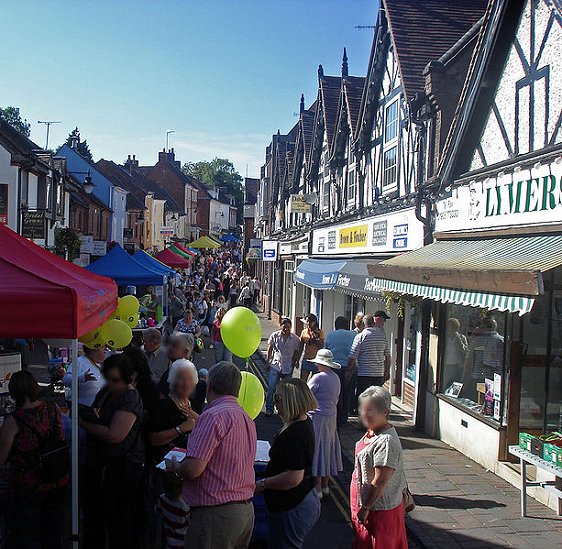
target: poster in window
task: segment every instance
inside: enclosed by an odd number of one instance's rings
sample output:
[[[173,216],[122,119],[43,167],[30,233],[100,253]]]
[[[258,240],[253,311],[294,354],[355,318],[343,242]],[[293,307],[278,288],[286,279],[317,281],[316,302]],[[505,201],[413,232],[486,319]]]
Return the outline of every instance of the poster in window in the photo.
[[[8,224],[8,184],[0,184],[0,224]]]

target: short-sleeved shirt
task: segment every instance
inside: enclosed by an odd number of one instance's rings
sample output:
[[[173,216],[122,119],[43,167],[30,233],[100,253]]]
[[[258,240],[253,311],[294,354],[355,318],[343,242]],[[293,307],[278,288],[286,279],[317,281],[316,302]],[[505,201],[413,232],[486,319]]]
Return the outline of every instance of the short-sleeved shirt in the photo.
[[[121,442],[117,444],[113,444],[97,440],[98,454],[101,458],[109,460],[122,458],[126,457],[130,463],[139,464],[144,463],[145,459],[145,450],[143,438],[140,432],[143,413],[143,405],[139,392],[135,389],[128,389],[119,393],[113,394],[107,396],[107,387],[99,392],[94,401],[93,406],[97,407],[101,401],[101,407],[98,412],[99,419],[101,424],[109,427],[115,413],[122,411],[133,413],[137,418],[125,439]]]
[[[186,417],[170,397],[167,397],[160,400],[154,412],[151,416],[148,425],[148,432],[160,432],[175,428],[185,421]],[[183,448],[187,448],[187,442],[189,433],[180,434],[170,442],[162,446],[150,446],[150,456],[155,464],[160,463],[168,451],[175,447]]]
[[[177,331],[184,333],[187,333],[196,334],[199,324],[197,320],[193,319],[191,323],[189,324],[185,323],[187,322],[183,318],[178,321],[177,326]]]
[[[377,510],[390,510],[395,508],[401,503],[406,485],[406,480],[403,468],[402,447],[396,429],[390,425],[386,430],[370,439],[366,435],[357,444],[356,461],[359,505],[361,505],[363,492],[371,483],[374,477],[374,471],[376,467],[387,467],[392,468],[394,472],[383,493],[370,509]]]
[[[315,358],[318,350],[323,347],[323,343],[320,342],[325,340],[325,336],[323,330],[318,329],[314,335],[308,328],[302,330],[300,338],[304,345],[304,358],[308,360],[309,359]]]
[[[375,327],[368,327],[355,336],[349,357],[357,360],[357,370],[358,376],[383,376],[385,368],[385,358],[390,356],[390,350],[384,329]]]
[[[265,477],[271,477],[289,470],[293,471],[304,470],[304,477],[300,484],[293,488],[286,490],[265,490],[264,495],[268,510],[272,512],[289,510],[301,503],[314,486],[314,479],[312,475],[312,466],[315,442],[313,425],[308,417],[306,420],[294,422],[278,433],[274,440],[269,453],[270,459],[266,470]]]
[[[313,375],[308,382],[308,386],[318,401],[318,408],[312,412],[317,413],[321,415],[328,416],[336,415],[337,411],[337,405],[341,388],[341,384],[339,376],[333,370],[326,372],[319,372]]]
[[[280,329],[269,336],[268,344],[273,347],[273,354],[271,363],[271,367],[283,374],[290,374],[293,369],[293,357],[300,344],[300,338],[291,332],[285,339]]]
[[[202,506],[216,506],[231,502],[245,501],[253,497],[255,482],[254,463],[256,451],[257,437],[255,424],[241,407],[234,396],[225,395],[209,403],[199,418],[188,440],[187,457],[192,457],[206,462],[205,471],[196,479],[183,481],[183,496],[187,504],[193,507]]]
[[[357,333],[350,330],[340,329],[329,332],[327,335],[325,343],[325,348],[329,349],[332,352],[334,361],[340,364],[343,370],[347,367],[349,356],[356,334]]]

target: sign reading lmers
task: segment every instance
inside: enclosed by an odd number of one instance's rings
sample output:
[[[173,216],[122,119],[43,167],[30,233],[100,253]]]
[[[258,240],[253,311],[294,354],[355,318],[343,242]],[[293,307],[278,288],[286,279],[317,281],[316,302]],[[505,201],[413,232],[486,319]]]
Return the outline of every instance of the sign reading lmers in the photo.
[[[554,163],[507,174],[502,174],[453,189],[450,196],[436,202],[437,212],[434,231],[439,232],[505,227],[517,225],[530,225],[562,222],[562,164]]]
[[[423,245],[423,226],[416,218],[414,208],[383,216],[376,217],[359,222],[332,226],[313,231],[313,255],[333,255],[367,253],[387,254],[416,249]]]

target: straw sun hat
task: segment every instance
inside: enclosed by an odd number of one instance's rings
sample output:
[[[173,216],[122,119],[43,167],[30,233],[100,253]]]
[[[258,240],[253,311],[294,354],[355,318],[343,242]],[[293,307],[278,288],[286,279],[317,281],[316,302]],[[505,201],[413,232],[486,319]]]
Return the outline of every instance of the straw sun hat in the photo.
[[[313,359],[309,359],[309,362],[311,362],[323,365],[329,367],[333,369],[340,369],[341,365],[333,361],[333,355],[331,351],[327,349],[319,349],[315,358]]]

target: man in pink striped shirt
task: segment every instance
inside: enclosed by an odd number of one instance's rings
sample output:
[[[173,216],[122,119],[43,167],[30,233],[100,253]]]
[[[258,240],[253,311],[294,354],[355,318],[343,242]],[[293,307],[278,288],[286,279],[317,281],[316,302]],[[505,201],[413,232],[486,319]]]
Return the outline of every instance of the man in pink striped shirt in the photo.
[[[255,425],[237,401],[241,380],[241,373],[233,363],[219,362],[208,371],[207,396],[208,405],[198,420],[188,440],[187,457],[175,468],[175,474],[184,481],[183,490],[184,499],[192,511],[191,520],[186,537],[186,548],[191,549],[246,549],[250,542],[253,528],[254,516],[252,501],[255,483],[254,465],[257,437]]]

